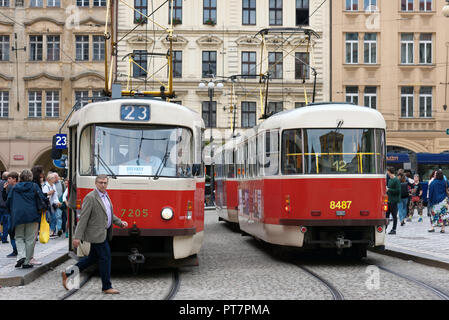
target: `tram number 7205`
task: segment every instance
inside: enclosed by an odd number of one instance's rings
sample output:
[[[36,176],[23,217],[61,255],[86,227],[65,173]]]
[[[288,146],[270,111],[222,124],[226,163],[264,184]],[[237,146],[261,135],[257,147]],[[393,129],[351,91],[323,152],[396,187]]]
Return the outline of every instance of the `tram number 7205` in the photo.
[[[352,201],[330,201],[330,209],[350,209],[350,207],[352,203]]]
[[[121,218],[125,216],[126,217],[132,218],[137,217],[137,218],[141,217],[145,218],[148,217],[149,213],[148,214],[148,209],[121,209],[122,215],[121,213]]]

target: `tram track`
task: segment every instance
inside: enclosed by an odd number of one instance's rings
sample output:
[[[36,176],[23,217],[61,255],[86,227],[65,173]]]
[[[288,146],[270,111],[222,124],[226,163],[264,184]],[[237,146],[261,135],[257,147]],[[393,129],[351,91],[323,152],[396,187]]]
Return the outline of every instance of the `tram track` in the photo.
[[[180,280],[179,271],[177,268],[173,270],[172,276],[172,280],[171,285],[168,292],[162,299],[163,300],[173,300],[177,293],[180,287]],[[87,275],[80,284],[78,288],[70,290],[65,294],[62,296],[57,299],[59,300],[66,300],[81,290],[89,281],[93,276],[95,272],[93,271],[87,274]]]
[[[331,293],[332,294],[333,300],[345,300],[345,298],[341,291],[339,290],[327,280],[317,274],[308,268],[303,266],[296,263],[295,264],[296,266],[319,281],[326,286]]]
[[[437,288],[422,281],[417,279],[397,272],[387,268],[374,264],[372,264],[376,267],[385,272],[389,273],[406,280],[412,282],[417,285],[430,291],[434,294],[439,297],[443,300],[449,300],[449,294],[448,294]]]

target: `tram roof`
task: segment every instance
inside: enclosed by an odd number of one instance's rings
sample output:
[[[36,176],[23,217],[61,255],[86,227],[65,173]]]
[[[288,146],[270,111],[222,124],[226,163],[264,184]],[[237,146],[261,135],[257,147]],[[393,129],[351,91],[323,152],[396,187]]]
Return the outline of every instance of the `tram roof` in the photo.
[[[125,99],[114,99],[107,101],[103,101],[90,103],[75,112],[70,119],[69,127],[77,124],[83,127],[88,124],[95,123],[117,123],[141,125],[155,124],[170,125],[178,125],[192,128],[197,127],[204,128],[204,121],[199,113],[185,106],[173,103],[155,99],[142,99],[129,98]],[[122,120],[120,116],[121,110],[120,106],[124,104],[131,105],[150,105],[150,120],[146,122],[141,122]]]
[[[258,126],[257,130],[263,130],[279,128],[285,129],[302,128],[335,128],[342,119],[344,121],[340,128],[381,128],[386,129],[386,123],[381,113],[376,110],[370,108],[344,103],[318,103],[296,109],[284,111],[276,114],[267,119]]]

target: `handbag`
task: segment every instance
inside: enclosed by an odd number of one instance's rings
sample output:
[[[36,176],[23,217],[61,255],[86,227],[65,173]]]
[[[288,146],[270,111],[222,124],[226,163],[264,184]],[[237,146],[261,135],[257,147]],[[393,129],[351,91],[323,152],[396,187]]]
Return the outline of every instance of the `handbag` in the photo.
[[[46,218],[46,211],[44,210],[42,210],[41,220],[40,224],[39,241],[42,243],[46,243],[49,241],[50,237],[50,226]]]
[[[419,202],[420,201],[420,197],[418,196],[412,196],[411,201],[414,202]]]

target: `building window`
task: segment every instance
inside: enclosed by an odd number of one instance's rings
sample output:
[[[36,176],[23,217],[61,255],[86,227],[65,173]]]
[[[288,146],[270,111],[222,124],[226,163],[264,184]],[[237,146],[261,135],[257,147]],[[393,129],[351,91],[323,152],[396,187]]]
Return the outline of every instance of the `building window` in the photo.
[[[76,47],[76,60],[79,61],[88,61],[89,59],[89,36],[85,35],[81,35],[83,36],[77,36],[75,37]]]
[[[347,86],[346,89],[346,102],[356,104],[354,105],[358,105],[358,86]]]
[[[134,23],[137,24],[143,23],[147,23],[147,19],[146,17],[148,14],[148,7],[147,0],[134,0],[134,9],[137,11],[134,11]]]
[[[269,52],[268,58],[269,68],[270,78],[275,79],[282,79],[283,75],[283,54],[279,52]]]
[[[173,51],[173,77],[176,78],[181,78],[182,76],[182,51]]]
[[[301,108],[306,106],[306,103],[304,102],[295,102],[295,109]]]
[[[269,0],[269,24],[272,25],[282,25],[283,23],[283,15],[282,0]]]
[[[414,47],[413,34],[411,33],[404,33],[402,34],[401,35],[401,64],[413,64],[414,62],[414,56],[413,51],[414,53]]]
[[[413,107],[414,95],[414,91],[413,87],[402,87],[401,90],[401,117],[409,118],[413,117]]]
[[[346,63],[349,64],[357,64],[358,62],[358,33],[347,33],[346,36]]]
[[[242,3],[242,24],[245,25],[255,25],[256,23],[256,0],[243,0]]]
[[[43,7],[43,0],[30,0],[30,7]]]
[[[421,87],[419,93],[419,116],[421,117],[428,118],[432,117],[432,87]]]
[[[217,9],[216,0],[203,0],[203,24],[215,25],[217,21]]]
[[[60,103],[59,98],[59,92],[57,91],[46,91],[46,117],[59,117],[59,107]]]
[[[211,101],[213,102],[207,101],[203,101],[202,104],[202,117],[205,123],[205,127],[208,128],[212,127],[216,127],[216,101]]]
[[[0,7],[9,7],[9,0],[0,0]]]
[[[89,0],[78,0],[76,1],[77,5],[77,6],[82,7],[89,7]]]
[[[265,112],[269,115],[284,111],[283,110],[283,102],[269,102],[268,105],[268,110]]]
[[[133,65],[133,77],[146,77],[147,75],[147,51],[145,50],[134,50],[133,53],[134,56],[133,59],[135,63],[131,64]]]
[[[366,86],[364,90],[364,106],[374,109],[377,109],[377,88],[374,86]]]
[[[432,0],[419,0],[419,10],[422,11],[432,11]]]
[[[60,59],[60,36],[58,35],[56,36],[47,36],[47,60],[50,61],[59,61]]]
[[[410,11],[410,12],[414,10],[414,0],[401,0],[401,11]]]
[[[346,5],[345,9],[348,11],[356,11],[360,10],[358,8],[358,0],[346,0]]]
[[[106,0],[94,0],[93,3],[93,7],[106,7]]]
[[[60,0],[47,0],[47,7],[60,7]]]
[[[93,35],[93,60],[96,61],[104,61],[105,47],[104,36]]]
[[[24,0],[15,0],[15,7],[23,7],[24,5]]]
[[[42,61],[43,41],[43,36],[30,36],[30,61]]]
[[[296,24],[297,26],[304,25],[309,25],[309,0],[296,0]]]
[[[422,33],[424,34],[420,34],[419,47],[419,63],[422,64],[431,64],[432,62],[432,34],[428,33]]]
[[[202,77],[213,77],[216,75],[216,71],[217,57],[216,51],[203,51],[202,54]]]
[[[0,117],[3,118],[8,118],[9,114],[9,92],[7,91],[0,91]]]
[[[174,4],[173,9],[172,11],[171,5],[172,1],[169,1],[169,22],[167,23],[171,24],[171,15],[173,10],[173,18],[174,16],[173,23],[174,25],[183,23],[182,22],[182,0],[174,0],[173,2]]]
[[[367,64],[376,64],[377,62],[377,34],[375,33],[365,33],[364,38],[364,63]]]
[[[92,90],[92,98],[100,98],[104,97],[104,91],[102,90]]]
[[[309,60],[309,53],[299,52],[301,53],[295,53],[295,79],[309,79],[310,75]]]
[[[29,111],[28,115],[30,118],[34,118],[41,117],[42,115],[42,93],[39,91],[29,91],[28,99]]]
[[[9,61],[9,52],[10,48],[9,35],[0,35],[0,61]]]
[[[252,76],[256,76],[256,52],[251,52],[243,51],[242,54],[242,75]]]
[[[377,0],[364,0],[364,10],[367,11],[376,11],[377,9]]]
[[[75,91],[75,103],[78,104],[79,102],[79,106],[82,107],[88,104],[88,91]]]
[[[256,124],[256,102],[242,102],[241,111],[241,127],[244,128],[250,128],[255,126]]]

